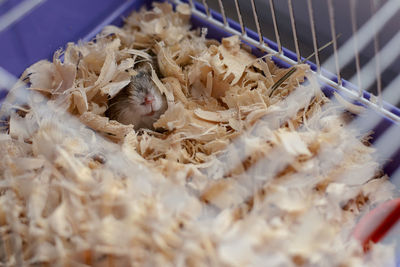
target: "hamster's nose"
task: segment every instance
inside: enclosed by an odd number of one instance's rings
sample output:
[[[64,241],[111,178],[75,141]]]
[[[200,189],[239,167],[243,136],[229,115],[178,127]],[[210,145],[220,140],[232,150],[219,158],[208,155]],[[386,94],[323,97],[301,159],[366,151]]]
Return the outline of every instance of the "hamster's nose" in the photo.
[[[144,99],[146,104],[151,104],[154,100],[154,96],[152,95],[146,95],[145,99]]]

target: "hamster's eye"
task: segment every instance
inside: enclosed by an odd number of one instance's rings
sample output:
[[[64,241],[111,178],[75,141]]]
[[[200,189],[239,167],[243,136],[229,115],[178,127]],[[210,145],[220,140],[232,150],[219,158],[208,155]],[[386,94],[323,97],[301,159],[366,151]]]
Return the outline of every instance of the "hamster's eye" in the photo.
[[[145,76],[145,72],[143,71],[139,71],[136,76],[136,78],[140,78]]]

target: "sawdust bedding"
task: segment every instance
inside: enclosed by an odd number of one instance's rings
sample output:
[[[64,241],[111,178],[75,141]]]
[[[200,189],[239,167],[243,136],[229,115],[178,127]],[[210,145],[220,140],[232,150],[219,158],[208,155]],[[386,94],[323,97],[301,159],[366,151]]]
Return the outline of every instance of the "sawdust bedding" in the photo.
[[[391,198],[395,192],[385,176],[379,175],[379,167],[372,155],[374,151],[356,131],[345,127],[340,106],[326,99],[306,65],[299,65],[296,72],[272,93],[271,88],[287,71],[274,65],[270,57],[257,58],[244,50],[237,37],[224,38],[221,42],[205,39],[206,30],[190,30],[190,9],[185,5],[178,6],[175,11],[167,4],[155,4],[152,10],[133,13],[122,28],[107,25],[92,43],[69,43],[64,51],[56,51],[52,62],[42,60],[26,70],[2,107],[2,117],[7,117],[7,123],[0,136],[1,159],[0,164],[0,226],[2,238],[0,259],[3,265],[18,266],[25,264],[52,266],[57,262],[61,266],[154,266],[382,266],[384,260],[393,259],[393,247],[385,245],[374,245],[365,257],[361,247],[350,235],[358,217],[376,204]],[[127,85],[137,63],[149,59],[155,54],[160,76],[153,71],[152,79],[168,101],[168,109],[153,126],[164,131],[134,130],[132,125],[123,125],[104,116],[108,101]],[[28,89],[21,89],[26,82]]]

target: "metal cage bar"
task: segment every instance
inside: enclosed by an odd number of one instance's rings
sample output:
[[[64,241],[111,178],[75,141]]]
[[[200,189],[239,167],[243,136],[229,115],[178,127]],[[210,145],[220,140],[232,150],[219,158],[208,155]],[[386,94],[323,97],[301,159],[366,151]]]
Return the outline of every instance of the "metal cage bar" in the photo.
[[[259,20],[255,5],[254,0],[251,0],[251,4],[253,13],[254,19],[255,22],[258,35],[260,44],[264,43],[263,42],[263,37],[261,32]]]
[[[276,41],[278,48],[278,53],[281,54],[282,54],[282,47],[279,32],[278,26],[276,18],[274,2],[274,0],[269,0],[270,7],[271,11],[271,15],[272,17],[274,29],[276,40]]]
[[[227,26],[227,19],[225,13],[224,4],[223,6],[222,0],[218,0],[220,10],[223,20],[224,25]]]
[[[316,63],[317,67],[317,73],[319,73],[320,75],[321,69],[321,68],[319,56],[318,45],[315,27],[314,13],[313,11],[312,0],[307,0],[307,4],[310,21],[310,26],[312,35],[313,45],[315,56]]]
[[[374,55],[375,63],[376,69],[375,67],[376,73],[376,79],[379,105],[382,106],[382,82],[380,61],[379,46],[379,41],[378,37],[380,33],[376,31],[376,23],[373,23],[374,39],[373,37],[374,49]],[[375,0],[371,0],[371,13],[372,17],[375,14],[380,1]]]
[[[207,16],[210,17],[211,16],[209,8],[207,2],[207,0],[202,0],[203,5],[205,9]]]
[[[297,59],[297,62],[300,63],[301,61],[301,56],[299,46],[297,33],[295,21],[294,13],[293,9],[292,0],[288,0],[289,13],[290,17],[291,25],[293,36],[293,40],[294,42]]]
[[[337,37],[335,23],[335,13],[333,4],[332,0],[327,0],[328,5],[329,17],[330,27],[331,31],[331,35],[333,43],[333,50],[335,61],[336,70],[337,80],[338,85],[342,85],[341,73],[339,65],[338,48],[337,41]]]
[[[238,0],[233,0],[235,1],[235,5],[237,14],[241,28],[241,34],[243,35],[247,34],[245,32],[245,30],[242,17],[239,5]]]
[[[362,87],[362,83],[360,73],[361,69],[360,64],[359,49],[358,40],[357,21],[356,8],[357,0],[351,0],[350,3],[351,20],[352,28],[352,32],[354,39],[354,47],[355,63],[356,67],[357,83],[359,90],[359,96],[362,97],[363,93]]]

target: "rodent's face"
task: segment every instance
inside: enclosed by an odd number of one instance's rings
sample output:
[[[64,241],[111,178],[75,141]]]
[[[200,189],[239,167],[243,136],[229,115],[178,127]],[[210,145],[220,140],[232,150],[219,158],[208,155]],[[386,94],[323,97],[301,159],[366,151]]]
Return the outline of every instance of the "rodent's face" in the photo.
[[[143,72],[139,72],[136,76],[132,78],[132,81],[129,87],[129,99],[131,103],[135,106],[136,110],[140,115],[145,116],[151,116],[162,108],[165,100],[158,89],[157,89],[151,79],[150,75]]]

